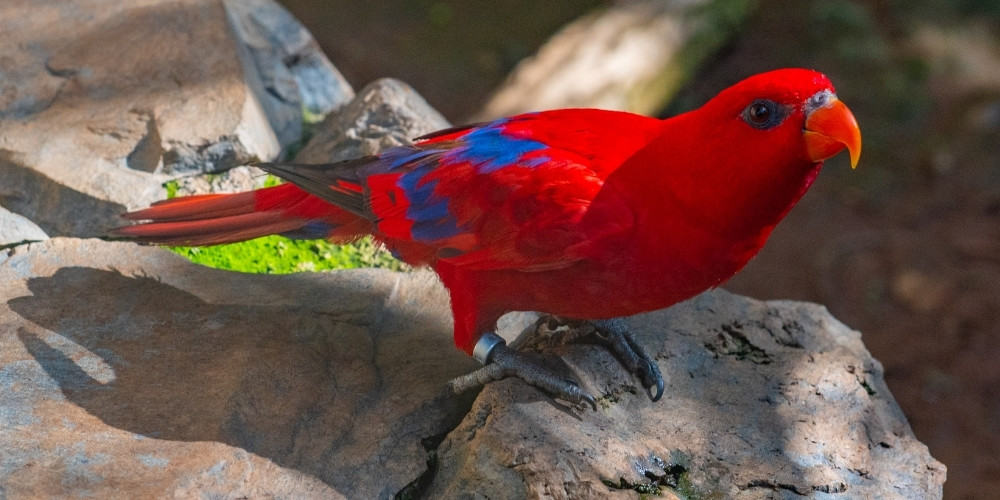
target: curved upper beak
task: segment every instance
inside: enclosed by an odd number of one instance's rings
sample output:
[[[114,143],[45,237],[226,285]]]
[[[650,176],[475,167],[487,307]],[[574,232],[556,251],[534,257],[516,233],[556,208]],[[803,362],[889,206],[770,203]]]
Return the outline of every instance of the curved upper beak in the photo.
[[[809,157],[815,162],[822,161],[833,156],[845,148],[848,150],[852,169],[856,167],[861,153],[861,135],[856,119],[848,108],[838,99],[834,96],[826,106],[813,110],[806,119],[803,133]]]

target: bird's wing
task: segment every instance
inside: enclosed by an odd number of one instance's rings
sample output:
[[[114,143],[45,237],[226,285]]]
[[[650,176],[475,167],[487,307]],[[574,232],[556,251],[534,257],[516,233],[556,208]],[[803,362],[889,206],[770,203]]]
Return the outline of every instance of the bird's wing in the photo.
[[[391,248],[422,248],[423,260],[440,260],[469,269],[545,270],[569,266],[580,257],[573,250],[602,235],[625,230],[633,223],[627,207],[607,208],[611,213],[601,215],[605,227],[583,231],[579,224],[609,174],[658,133],[660,120],[619,112],[577,109],[526,114],[471,126],[450,129],[419,138],[415,145],[393,148],[375,157],[335,165],[264,165],[265,169],[298,184],[309,192],[375,223],[375,234]]]

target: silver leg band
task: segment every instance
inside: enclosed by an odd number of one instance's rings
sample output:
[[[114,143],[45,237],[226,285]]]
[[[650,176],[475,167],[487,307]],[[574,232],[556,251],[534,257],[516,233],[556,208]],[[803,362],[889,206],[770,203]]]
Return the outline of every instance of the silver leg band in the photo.
[[[483,364],[487,364],[490,355],[494,348],[499,345],[505,345],[506,343],[503,338],[491,332],[488,332],[483,334],[475,344],[473,352],[473,357]]]

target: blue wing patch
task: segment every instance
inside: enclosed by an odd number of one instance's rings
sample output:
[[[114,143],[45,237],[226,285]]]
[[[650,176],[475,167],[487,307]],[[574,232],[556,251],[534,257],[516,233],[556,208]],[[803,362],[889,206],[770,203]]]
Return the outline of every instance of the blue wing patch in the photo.
[[[481,173],[490,173],[503,168],[516,165],[530,167],[535,167],[545,163],[548,159],[541,156],[535,157],[525,161],[521,158],[529,153],[548,148],[545,144],[534,140],[514,137],[505,134],[503,128],[509,119],[501,119],[469,132],[459,138],[464,144],[449,153],[449,160],[459,162],[468,162],[477,165],[477,170]]]
[[[433,195],[437,180],[421,183],[425,175],[433,170],[434,164],[428,163],[402,175],[396,184],[404,191],[409,202],[406,212],[406,218],[414,222],[411,231],[411,236],[418,241],[431,241],[443,239],[460,234],[461,230],[458,226],[456,218],[449,211],[448,200]]]
[[[535,168],[551,160],[547,155],[535,153],[548,148],[545,144],[537,141],[508,135],[504,129],[510,119],[500,119],[465,133],[443,147],[435,149],[433,143],[421,148],[406,147],[394,148],[383,153],[382,157],[388,170],[406,170],[400,176],[396,184],[405,194],[409,204],[406,210],[406,218],[412,221],[411,236],[418,241],[435,241],[458,235],[463,231],[458,225],[456,217],[450,212],[448,200],[435,195],[436,180],[424,181],[425,176],[443,164],[467,163],[474,165],[477,173],[486,174],[511,166]]]

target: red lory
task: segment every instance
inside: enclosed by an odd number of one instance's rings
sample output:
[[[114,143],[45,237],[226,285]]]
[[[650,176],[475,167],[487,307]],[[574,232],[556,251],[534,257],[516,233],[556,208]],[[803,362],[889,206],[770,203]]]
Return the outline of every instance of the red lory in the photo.
[[[722,91],[698,109],[662,120],[624,112],[589,109],[567,109],[528,113],[488,122],[438,131],[374,155],[336,163],[314,165],[267,163],[258,166],[290,182],[249,192],[190,196],[160,202],[125,216],[148,222],[116,229],[115,234],[144,242],[173,245],[214,245],[270,235],[349,241],[370,233],[407,264],[432,267],[450,293],[456,345],[486,365],[454,384],[457,390],[513,375],[568,401],[594,403],[588,392],[507,346],[494,332],[497,319],[507,311],[537,311],[592,322],[601,340],[641,382],[654,401],[661,397],[664,384],[657,365],[617,318],[667,307],[720,284],[740,270],[761,248],[771,232],[815,180],[824,160],[847,148],[854,168],[861,152],[858,123],[823,74],[805,69],[782,69],[754,75]]]

